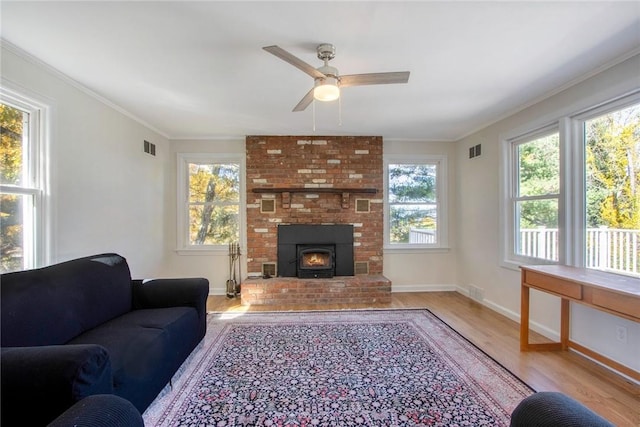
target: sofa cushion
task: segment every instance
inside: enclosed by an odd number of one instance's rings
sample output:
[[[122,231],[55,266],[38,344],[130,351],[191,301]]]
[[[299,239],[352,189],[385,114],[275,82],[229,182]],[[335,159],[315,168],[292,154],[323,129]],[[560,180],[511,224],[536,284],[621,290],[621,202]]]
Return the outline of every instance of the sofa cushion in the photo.
[[[105,347],[109,353],[112,363],[114,392],[132,402],[139,411],[143,412],[156,396],[158,391],[166,385],[175,371],[181,364],[198,342],[198,313],[193,307],[172,307],[166,308],[134,310],[82,334],[69,342],[74,344],[97,343]]]
[[[2,325],[1,346],[30,346],[63,344],[81,333],[127,312],[132,309],[132,290],[130,270],[125,259],[117,254],[104,254],[78,259],[38,269],[10,273],[2,275],[0,311]]]
[[[24,400],[37,403],[29,419],[39,425],[43,425],[51,421],[65,409],[87,396],[103,393],[112,393],[111,368],[109,356],[107,350],[99,345],[91,344],[87,345],[70,345],[2,348],[1,354],[2,408],[2,425],[22,425],[25,418]]]

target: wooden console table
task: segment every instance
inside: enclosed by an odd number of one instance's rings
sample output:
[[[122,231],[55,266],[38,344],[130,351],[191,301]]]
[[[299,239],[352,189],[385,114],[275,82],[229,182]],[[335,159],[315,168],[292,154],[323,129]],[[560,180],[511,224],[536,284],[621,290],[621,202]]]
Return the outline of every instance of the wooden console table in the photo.
[[[640,373],[614,361],[570,340],[569,335],[570,305],[572,301],[640,323],[640,279],[596,270],[558,265],[521,266],[521,312],[520,345],[521,351],[558,350],[566,350],[572,348],[639,381]],[[530,288],[555,295],[561,298],[561,310],[560,343],[529,344],[529,324]]]

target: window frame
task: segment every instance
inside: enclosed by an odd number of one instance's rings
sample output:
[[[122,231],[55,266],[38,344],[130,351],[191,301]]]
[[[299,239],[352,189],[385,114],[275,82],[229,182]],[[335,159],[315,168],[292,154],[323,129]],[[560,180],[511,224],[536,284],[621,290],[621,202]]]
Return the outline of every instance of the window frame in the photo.
[[[24,166],[26,169],[23,173],[24,181],[20,185],[0,184],[0,193],[32,197],[31,213],[32,217],[30,230],[23,230],[29,243],[23,242],[23,270],[41,267],[50,264],[52,257],[52,243],[53,239],[52,220],[52,205],[49,169],[50,157],[52,104],[38,96],[27,92],[23,88],[17,87],[7,81],[3,80],[0,86],[0,101],[4,104],[23,111],[29,114],[28,139],[27,150],[23,150],[23,159],[27,159]]]
[[[244,242],[246,216],[244,211],[246,190],[245,181],[245,159],[241,154],[225,153],[177,153],[177,252],[181,255],[228,254],[228,244],[208,244],[198,245],[190,244],[188,235],[189,229],[189,173],[188,164],[193,162],[198,163],[228,163],[239,164],[239,186],[238,216],[239,238],[240,242]]]
[[[523,263],[528,264],[554,264],[564,260],[564,240],[559,238],[558,247],[558,261],[535,257],[521,255],[516,252],[517,232],[517,203],[526,200],[540,200],[557,199],[558,205],[558,230],[559,236],[562,228],[564,207],[563,164],[565,139],[559,122],[555,122],[503,139],[503,154],[506,159],[507,170],[502,179],[505,184],[502,199],[503,203],[501,223],[506,224],[507,232],[503,231],[502,248],[502,259],[507,262],[519,265]],[[517,150],[519,146],[555,133],[559,133],[559,171],[560,179],[558,192],[556,198],[549,195],[541,196],[519,196],[519,159],[517,155]]]
[[[611,112],[640,103],[640,89],[576,111],[563,113],[553,120],[542,124],[534,122],[527,127],[515,129],[500,136],[502,161],[500,169],[501,175],[500,220],[505,225],[501,228],[500,255],[500,266],[518,271],[521,265],[544,264],[556,264],[582,267],[586,266],[586,177],[584,127],[585,122]],[[514,246],[515,240],[515,219],[511,197],[514,192],[514,181],[516,162],[514,155],[513,143],[524,140],[531,135],[538,135],[554,127],[558,128],[560,140],[560,191],[558,221],[558,261],[516,255]],[[624,272],[612,271],[618,274],[625,274]]]
[[[418,251],[449,250],[448,233],[448,169],[447,164],[448,160],[446,155],[437,155],[433,154],[425,155],[395,155],[384,155],[384,250],[389,252]],[[437,222],[436,231],[436,243],[432,244],[390,243],[390,234],[391,204],[389,201],[389,166],[393,164],[424,164],[436,166],[436,218]]]

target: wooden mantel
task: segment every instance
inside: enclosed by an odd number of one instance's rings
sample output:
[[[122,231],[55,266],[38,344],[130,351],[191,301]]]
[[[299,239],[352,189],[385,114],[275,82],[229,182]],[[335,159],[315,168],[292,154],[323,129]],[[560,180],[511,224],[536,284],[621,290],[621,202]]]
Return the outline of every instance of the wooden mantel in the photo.
[[[319,188],[303,187],[281,188],[273,188],[263,187],[251,189],[253,193],[274,194],[281,194],[282,200],[282,207],[286,209],[290,208],[290,193],[303,193],[312,194],[321,193],[342,194],[342,209],[348,209],[350,205],[350,194],[377,194],[377,188],[333,188],[323,187]]]

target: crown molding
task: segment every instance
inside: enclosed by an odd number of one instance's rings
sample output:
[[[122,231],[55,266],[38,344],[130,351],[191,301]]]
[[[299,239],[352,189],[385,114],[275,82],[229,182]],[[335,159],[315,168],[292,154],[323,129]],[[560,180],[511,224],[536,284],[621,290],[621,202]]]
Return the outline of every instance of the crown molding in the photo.
[[[496,119],[477,127],[476,129],[465,134],[456,139],[456,141],[462,140],[486,128],[499,122],[560,93],[605,71],[635,56],[640,55],[640,47],[638,47],[574,79],[556,88],[551,90],[540,96],[535,98],[528,102],[517,107]]]
[[[96,100],[156,133],[168,139],[172,139],[166,133],[138,117],[122,107],[94,91],[47,63],[21,48],[5,39],[0,38],[0,46],[18,56],[24,60],[51,74],[55,77],[70,85],[90,97]]]

